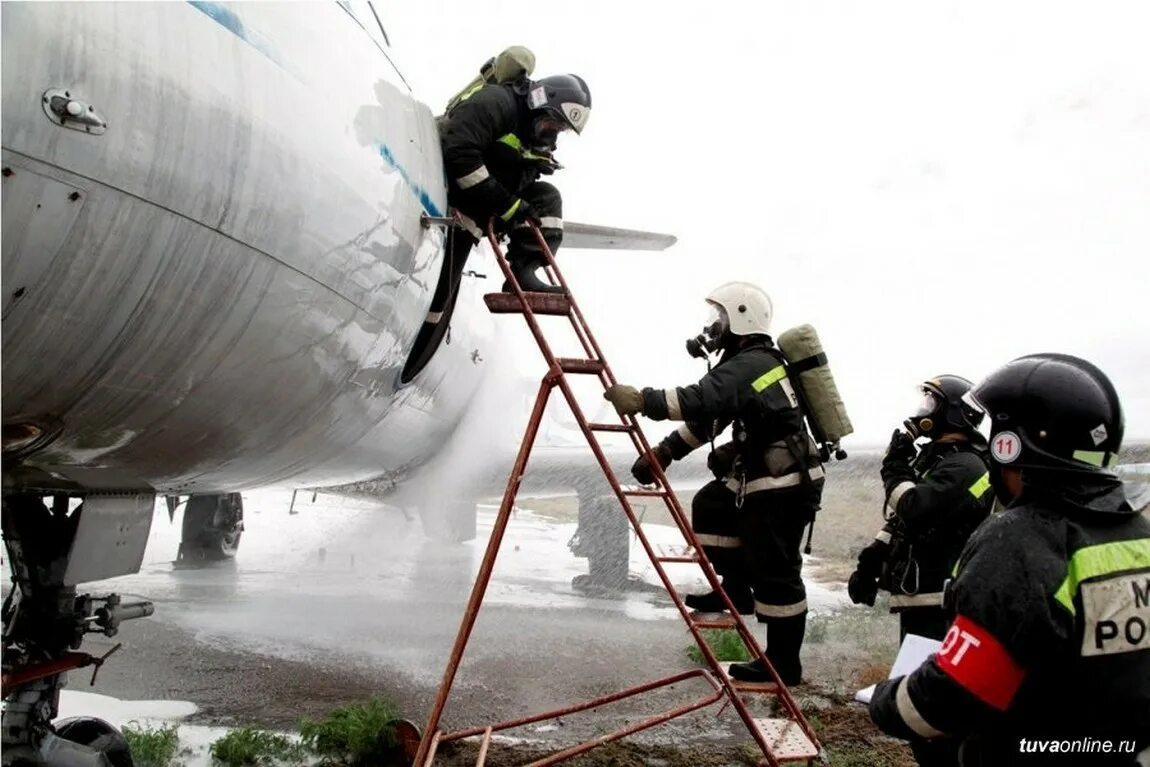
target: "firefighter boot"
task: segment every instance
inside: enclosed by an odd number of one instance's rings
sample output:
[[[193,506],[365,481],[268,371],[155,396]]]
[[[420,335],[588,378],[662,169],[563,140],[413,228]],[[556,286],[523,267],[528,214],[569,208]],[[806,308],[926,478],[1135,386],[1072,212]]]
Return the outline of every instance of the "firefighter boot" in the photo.
[[[748,615],[754,612],[754,603],[751,590],[748,585],[736,582],[731,577],[723,577],[722,588],[740,615]],[[700,612],[725,612],[726,607],[721,595],[717,592],[712,591],[705,594],[687,594],[683,600],[688,607]]]
[[[508,257],[512,272],[521,289],[525,292],[558,293],[565,293],[563,287],[551,285],[540,280],[536,274],[536,270],[544,265],[543,261],[530,256],[525,257],[512,255]],[[505,281],[502,288],[502,292],[514,292],[509,281]]]
[[[800,651],[804,636],[807,612],[805,610],[798,615],[781,618],[767,618],[767,640],[766,655],[784,685],[792,686],[802,684],[802,667],[800,659]],[[752,662],[731,664],[729,671],[731,677],[737,680],[748,682],[769,682],[773,681],[766,667],[756,658]]]

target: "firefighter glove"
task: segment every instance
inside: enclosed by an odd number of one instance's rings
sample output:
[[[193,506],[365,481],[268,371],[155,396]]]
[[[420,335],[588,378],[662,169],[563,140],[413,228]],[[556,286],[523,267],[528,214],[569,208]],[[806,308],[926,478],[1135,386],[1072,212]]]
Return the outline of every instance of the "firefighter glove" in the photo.
[[[647,459],[647,455],[643,454],[637,459],[631,468],[631,473],[640,484],[646,485],[653,484],[655,480],[654,472]],[[666,469],[673,460],[669,447],[661,443],[652,448],[652,452],[662,469]]]
[[[641,413],[643,408],[643,397],[640,391],[632,386],[616,384],[608,388],[604,393],[604,398],[613,404],[618,415],[623,416]]]
[[[873,606],[878,592],[878,578],[865,575],[861,570],[856,570],[850,577],[848,583],[848,594],[853,604],[864,604],[868,606]]]
[[[890,549],[889,543],[876,539],[861,550],[858,556],[858,564],[857,571],[868,577],[879,578],[883,564],[887,561]]]
[[[883,459],[883,464],[898,463],[907,464],[914,460],[917,454],[913,436],[897,428],[893,433],[889,444]]]
[[[716,479],[723,479],[732,473],[735,461],[738,456],[737,448],[734,442],[729,442],[712,450],[707,459],[707,467],[712,472]]]

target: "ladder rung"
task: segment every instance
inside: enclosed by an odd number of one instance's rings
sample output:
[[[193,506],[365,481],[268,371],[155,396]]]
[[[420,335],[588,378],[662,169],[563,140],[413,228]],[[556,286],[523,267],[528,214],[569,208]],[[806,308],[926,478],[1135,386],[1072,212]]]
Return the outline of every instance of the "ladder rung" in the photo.
[[[571,303],[566,294],[526,292],[524,296],[533,313],[544,315],[557,315],[564,316],[570,314]],[[523,313],[523,307],[519,300],[518,296],[513,293],[490,293],[484,295],[484,300],[490,311],[495,314],[518,313]]]
[[[771,747],[772,755],[777,762],[804,761],[817,757],[819,752],[796,721],[782,718],[757,718],[753,721]]]
[[[592,431],[623,432],[629,432],[633,430],[632,425],[621,424],[589,423],[588,428]]]
[[[694,625],[700,628],[713,629],[732,629],[736,627],[737,623],[732,615],[725,613],[711,613],[695,611],[689,614],[690,619]]]
[[[776,694],[778,691],[778,685],[774,682],[747,682],[732,679],[732,686],[738,691],[742,693]]]
[[[682,544],[655,544],[653,547],[660,562],[698,562],[699,559],[693,548],[688,545]]]
[[[585,374],[597,374],[603,371],[605,366],[601,360],[597,360],[573,358],[562,358],[555,358],[562,371],[566,373]]]
[[[660,497],[668,495],[666,490],[624,490],[623,494],[627,496],[648,497]]]

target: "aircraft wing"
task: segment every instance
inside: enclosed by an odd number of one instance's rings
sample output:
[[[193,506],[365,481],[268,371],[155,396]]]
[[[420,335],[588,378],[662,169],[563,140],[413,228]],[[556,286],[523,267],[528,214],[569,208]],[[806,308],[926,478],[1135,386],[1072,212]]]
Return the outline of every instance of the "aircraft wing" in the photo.
[[[675,244],[678,240],[674,235],[578,223],[564,221],[563,249],[629,250],[639,250],[662,251]]]

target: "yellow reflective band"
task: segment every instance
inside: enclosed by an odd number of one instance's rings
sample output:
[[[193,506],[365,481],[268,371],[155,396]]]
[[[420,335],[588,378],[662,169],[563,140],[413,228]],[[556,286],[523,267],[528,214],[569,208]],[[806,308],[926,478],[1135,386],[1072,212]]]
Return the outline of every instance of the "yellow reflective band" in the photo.
[[[785,367],[780,365],[764,374],[757,379],[752,383],[752,387],[758,394],[771,385],[781,380],[786,377],[786,372]]]
[[[518,151],[523,158],[530,160],[551,160],[545,155],[540,155],[533,152],[522,144],[522,142],[515,134],[511,133],[500,137],[498,141]]]
[[[1120,541],[1086,547],[1075,552],[1067,565],[1067,575],[1055,595],[1055,599],[1065,607],[1072,615],[1076,613],[1073,601],[1081,583],[1086,580],[1105,575],[1144,568],[1150,568],[1150,538]]]
[[[499,142],[503,143],[519,151],[522,151],[523,147],[521,140],[513,133],[510,133],[500,137]]]
[[[487,83],[483,82],[479,82],[478,84],[462,93],[459,97],[458,101],[461,102],[467,99],[486,85]]]
[[[504,221],[508,221],[513,216],[520,206],[522,199],[516,199],[512,206],[504,213],[499,217]]]
[[[969,487],[969,492],[977,499],[981,498],[990,488],[989,472],[986,472],[973,484]]]

